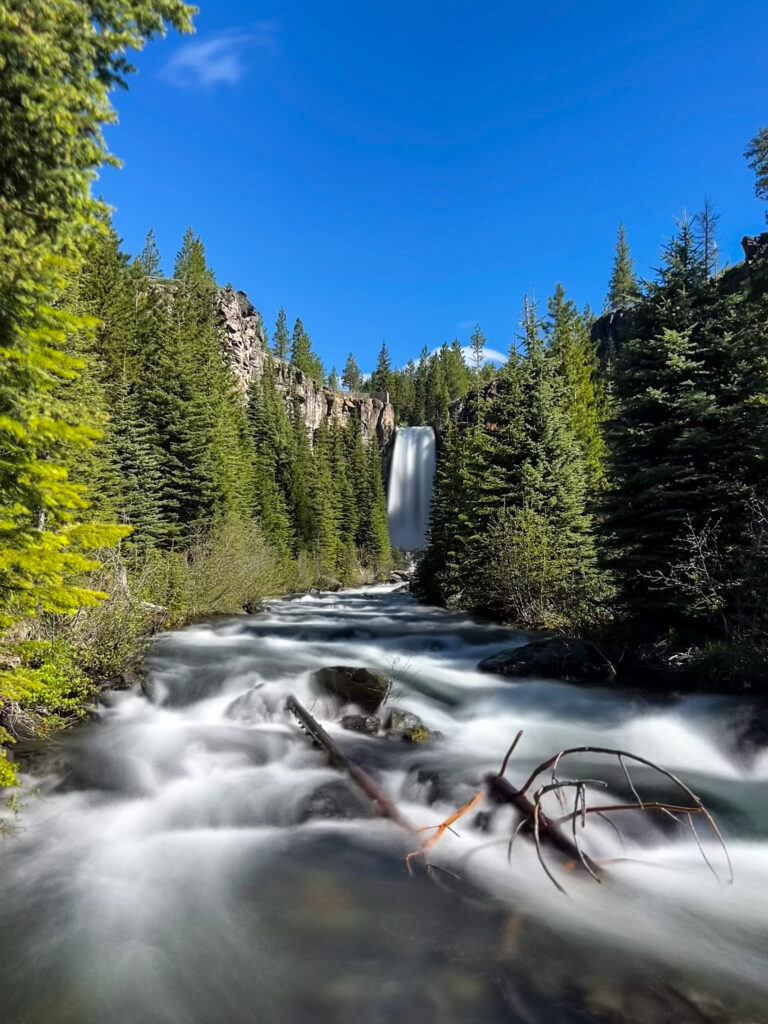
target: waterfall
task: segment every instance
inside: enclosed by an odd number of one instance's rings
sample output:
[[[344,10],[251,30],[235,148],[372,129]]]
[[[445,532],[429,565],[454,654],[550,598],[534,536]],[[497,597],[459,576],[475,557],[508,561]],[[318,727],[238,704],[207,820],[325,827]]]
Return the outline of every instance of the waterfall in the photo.
[[[390,472],[388,495],[388,516],[390,540],[393,545],[406,551],[422,550],[425,546],[432,495],[436,456],[435,434],[431,426],[397,428]]]

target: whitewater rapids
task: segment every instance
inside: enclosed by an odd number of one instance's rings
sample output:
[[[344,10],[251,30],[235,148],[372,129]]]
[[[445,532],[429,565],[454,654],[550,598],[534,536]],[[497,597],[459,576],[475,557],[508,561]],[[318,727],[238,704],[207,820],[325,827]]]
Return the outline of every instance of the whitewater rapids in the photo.
[[[0,842],[0,1018],[4,1024],[426,1024],[732,1022],[768,1022],[768,756],[754,735],[754,710],[733,699],[702,696],[663,701],[542,681],[510,683],[476,672],[479,660],[525,637],[463,616],[417,606],[408,595],[380,587],[271,602],[264,614],[220,619],[161,636],[146,661],[150,699],[138,692],[112,694],[97,721],[64,737],[54,754],[38,763],[18,815],[5,815],[14,833]],[[624,847],[605,825],[590,825],[591,840],[604,857],[622,857],[601,885],[552,861],[569,895],[562,896],[543,875],[530,841],[521,836],[507,862],[511,814],[500,813],[485,833],[468,817],[433,850],[442,873],[409,877],[403,861],[414,839],[390,822],[372,818],[366,802],[303,736],[282,708],[290,692],[314,711],[334,738],[377,779],[407,818],[420,827],[439,823],[478,789],[484,772],[495,770],[517,729],[525,730],[508,775],[518,783],[539,762],[563,747],[585,744],[629,748],[679,774],[713,810],[728,842],[736,873],[733,886],[718,885],[692,842],[652,817],[628,827]],[[343,732],[330,705],[311,693],[311,671],[335,663],[384,669],[394,681],[390,702],[418,714],[440,737],[424,747]],[[595,758],[584,775],[600,770],[618,797],[622,780]],[[716,846],[702,839],[715,868],[724,867]],[[651,785],[651,776],[637,772],[637,786]]]

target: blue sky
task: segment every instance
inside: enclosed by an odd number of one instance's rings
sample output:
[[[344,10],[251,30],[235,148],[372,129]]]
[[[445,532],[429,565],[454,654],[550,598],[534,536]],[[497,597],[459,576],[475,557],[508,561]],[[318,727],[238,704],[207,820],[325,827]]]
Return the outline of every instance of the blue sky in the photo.
[[[624,3],[433,0],[357,4],[287,0],[271,5],[239,0],[200,0],[196,36],[158,40],[139,56],[129,92],[115,96],[121,123],[108,131],[108,141],[125,166],[103,172],[98,188],[116,209],[115,224],[130,253],[139,250],[148,227],[154,226],[167,268],[189,223],[202,237],[219,281],[246,290],[270,329],[281,304],[291,320],[300,315],[324,361],[341,367],[349,350],[368,369],[385,337],[397,364],[458,335],[465,344],[477,320],[493,348],[505,352],[517,329],[523,293],[532,289],[542,302],[560,279],[573,299],[601,309],[619,220],[623,220],[639,271],[649,274],[681,208],[695,210],[708,195],[721,213],[721,252],[732,261],[740,259],[740,237],[764,227],[764,206],[753,197],[753,178],[741,154],[747,142],[768,120],[768,5],[751,0]]]

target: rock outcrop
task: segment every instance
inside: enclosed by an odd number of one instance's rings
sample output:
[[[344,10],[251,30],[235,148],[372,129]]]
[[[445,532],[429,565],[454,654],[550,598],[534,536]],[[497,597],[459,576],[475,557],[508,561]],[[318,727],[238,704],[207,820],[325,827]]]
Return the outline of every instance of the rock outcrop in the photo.
[[[508,678],[540,678],[587,683],[607,683],[617,676],[613,665],[593,643],[575,638],[543,637],[522,646],[497,653],[481,661],[477,667],[479,671]]]
[[[395,430],[394,410],[386,395],[373,395],[346,393],[323,387],[284,361],[272,356],[275,367],[276,384],[289,406],[297,395],[308,431],[315,433],[324,419],[335,419],[344,424],[351,418],[360,420],[363,436],[366,440],[376,435],[386,458]],[[240,388],[245,393],[251,380],[262,375],[268,340],[261,316],[244,292],[228,287],[219,291],[219,314],[224,333],[225,351]]]

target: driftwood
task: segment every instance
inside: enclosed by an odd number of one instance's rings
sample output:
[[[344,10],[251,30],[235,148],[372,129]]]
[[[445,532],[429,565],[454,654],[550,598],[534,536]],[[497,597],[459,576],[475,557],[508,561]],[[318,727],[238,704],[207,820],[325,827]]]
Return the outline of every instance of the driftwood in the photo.
[[[621,839],[620,829],[612,820],[611,815],[622,812],[662,813],[689,828],[706,865],[718,880],[730,884],[733,880],[733,869],[724,840],[715,821],[698,796],[675,775],[645,758],[619,749],[585,746],[565,749],[538,765],[520,788],[515,787],[505,777],[509,761],[522,736],[520,731],[505,756],[499,771],[485,776],[485,787],[439,825],[416,830],[374,780],[343,752],[313,716],[291,695],[285,704],[312,740],[326,752],[332,765],[345,771],[371,802],[377,813],[412,833],[433,830],[435,834],[405,858],[410,873],[413,858],[424,857],[452,825],[487,799],[494,806],[511,805],[521,815],[508,842],[508,857],[518,836],[527,829],[532,833],[539,861],[546,875],[560,892],[566,892],[553,873],[544,855],[545,846],[565,857],[567,869],[580,868],[600,883],[604,867],[615,861],[599,859],[583,851],[581,837],[591,816],[595,815],[611,826]],[[601,779],[581,778],[561,780],[557,773],[565,760],[588,753],[606,755],[619,761],[633,798],[630,802],[590,805],[587,799],[587,787],[606,787],[607,783]],[[681,802],[643,801],[629,772],[626,761],[638,763],[662,775],[678,789],[684,798]],[[728,873],[722,878],[706,854],[694,823],[696,814],[706,822],[723,851]],[[554,794],[563,813],[556,818],[544,812],[541,800],[549,794]],[[573,793],[571,810],[566,809],[566,795]],[[549,782],[541,781],[549,771]]]

